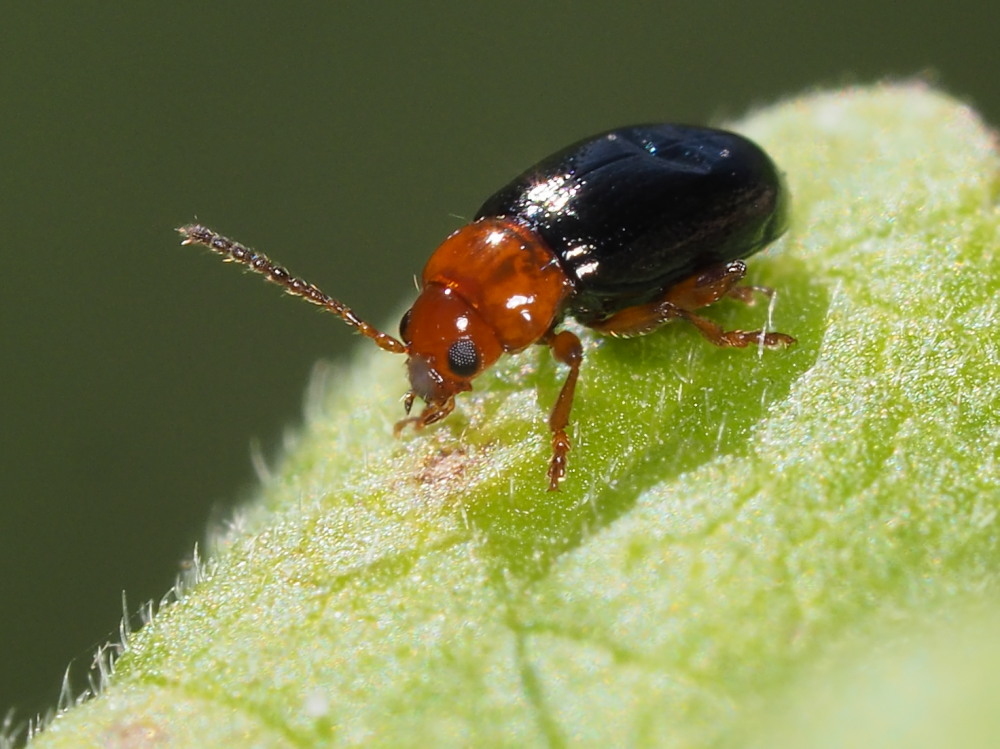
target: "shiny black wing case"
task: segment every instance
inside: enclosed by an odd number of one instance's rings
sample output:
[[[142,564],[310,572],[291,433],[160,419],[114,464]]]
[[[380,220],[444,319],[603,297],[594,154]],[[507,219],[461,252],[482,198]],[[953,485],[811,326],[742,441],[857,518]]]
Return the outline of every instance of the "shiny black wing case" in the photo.
[[[764,151],[746,138],[730,132],[703,127],[667,124],[653,124],[612,130],[574,144],[537,163],[488,199],[475,217],[506,217],[522,222],[537,232],[554,252],[576,288],[566,310],[583,322],[598,320],[624,308],[653,300],[669,287],[716,263],[745,258],[761,249],[784,232],[787,200],[779,171]]]

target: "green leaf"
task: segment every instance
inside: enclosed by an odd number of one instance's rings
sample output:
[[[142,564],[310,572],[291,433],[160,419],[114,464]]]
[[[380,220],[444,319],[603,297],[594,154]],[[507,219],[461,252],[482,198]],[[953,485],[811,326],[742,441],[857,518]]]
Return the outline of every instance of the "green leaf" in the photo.
[[[742,742],[780,717],[787,695],[840,660],[886,646],[965,601],[992,594],[1000,556],[997,546],[1000,421],[998,156],[993,135],[968,108],[917,83],[812,94],[762,111],[734,126],[762,143],[786,172],[794,201],[792,229],[773,249],[750,260],[751,280],[780,291],[773,310],[724,301],[708,313],[729,328],[755,329],[772,316],[770,327],[797,336],[798,346],[785,351],[717,350],[680,323],[633,341],[584,334],[586,355],[574,412],[569,474],[560,493],[546,493],[547,414],[565,374],[541,347],[507,359],[461,400],[455,415],[423,434],[391,438],[404,382],[400,359],[364,346],[350,366],[317,378],[305,429],[256,501],[219,537],[194,582],[130,639],[101,695],[58,716],[35,744],[45,747],[156,740],[170,746],[457,745],[645,745],[695,747]]]
[[[904,747],[908,749],[939,749],[946,746],[967,749],[994,749],[1000,732],[1000,713],[996,709],[997,695],[1000,690],[1000,641],[997,637],[1000,611],[995,605],[971,607],[956,619],[907,639],[887,634],[877,651],[849,658],[818,678],[804,679],[788,705],[756,739],[745,746],[773,749],[812,749]]]

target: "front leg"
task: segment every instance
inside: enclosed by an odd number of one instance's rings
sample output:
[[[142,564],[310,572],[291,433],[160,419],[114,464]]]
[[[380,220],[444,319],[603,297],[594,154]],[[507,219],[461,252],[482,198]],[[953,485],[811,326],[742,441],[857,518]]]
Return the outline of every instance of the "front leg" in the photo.
[[[556,334],[551,331],[540,341],[548,345],[556,361],[571,367],[569,372],[550,415],[549,426],[552,433],[552,457],[548,471],[549,491],[557,491],[561,480],[565,477],[568,451],[572,448],[566,432],[576,385],[583,356],[581,342],[575,334],[565,330]]]

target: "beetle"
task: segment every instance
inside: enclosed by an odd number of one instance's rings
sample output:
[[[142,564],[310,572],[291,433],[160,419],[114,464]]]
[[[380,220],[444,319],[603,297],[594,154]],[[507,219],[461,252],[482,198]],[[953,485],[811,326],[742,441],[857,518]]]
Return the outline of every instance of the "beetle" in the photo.
[[[728,330],[694,312],[727,296],[752,304],[754,291],[771,296],[771,289],[738,284],[746,274],[744,259],[763,249],[786,230],[788,198],[780,172],[762,148],[741,135],[713,128],[673,124],[650,124],[613,129],[574,143],[533,165],[485,201],[472,221],[446,238],[424,266],[418,298],[401,319],[398,339],[362,320],[348,307],[256,251],[198,224],[182,227],[183,244],[201,244],[279,284],[285,291],[329,310],[387,352],[406,354],[410,388],[403,400],[407,417],[396,424],[396,435],[408,424],[419,430],[443,419],[454,409],[456,395],[472,389],[472,381],[504,354],[522,351],[533,344],[546,345],[569,370],[549,417],[552,451],[547,475],[549,490],[557,490],[565,476],[570,443],[567,426],[584,352],[578,336],[559,326],[567,316],[602,334],[624,337],[643,335],[674,319],[686,320],[715,346],[789,346],[796,341],[786,333]],[[409,415],[417,396],[425,403],[419,415]]]

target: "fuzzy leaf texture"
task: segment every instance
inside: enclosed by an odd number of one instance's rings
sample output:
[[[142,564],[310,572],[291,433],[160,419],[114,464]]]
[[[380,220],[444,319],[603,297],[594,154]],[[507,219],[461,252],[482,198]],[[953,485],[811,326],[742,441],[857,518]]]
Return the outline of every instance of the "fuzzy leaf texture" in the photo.
[[[781,330],[799,339],[792,350],[717,350],[680,322],[638,339],[614,340],[583,332],[586,356],[574,409],[569,473],[560,493],[545,492],[549,442],[546,419],[565,373],[542,347],[503,360],[443,423],[419,435],[391,436],[405,384],[402,360],[364,344],[351,364],[317,380],[303,431],[252,504],[216,542],[195,580],[129,640],[100,696],[62,712],[33,743],[39,747],[157,744],[164,746],[741,746],[763,736],[791,736],[781,718],[810,684],[842,684],[830,713],[848,721],[865,668],[826,681],[824,675],[960,619],[995,597],[1000,493],[999,223],[996,137],[969,108],[919,83],[811,94],[761,111],[732,126],[763,144],[786,174],[793,199],[791,231],[771,249],[750,259],[750,281],[779,290],[774,308],[723,301],[706,312],[728,328]],[[863,708],[879,717],[879,700],[901,700],[898,691],[873,686]]]

